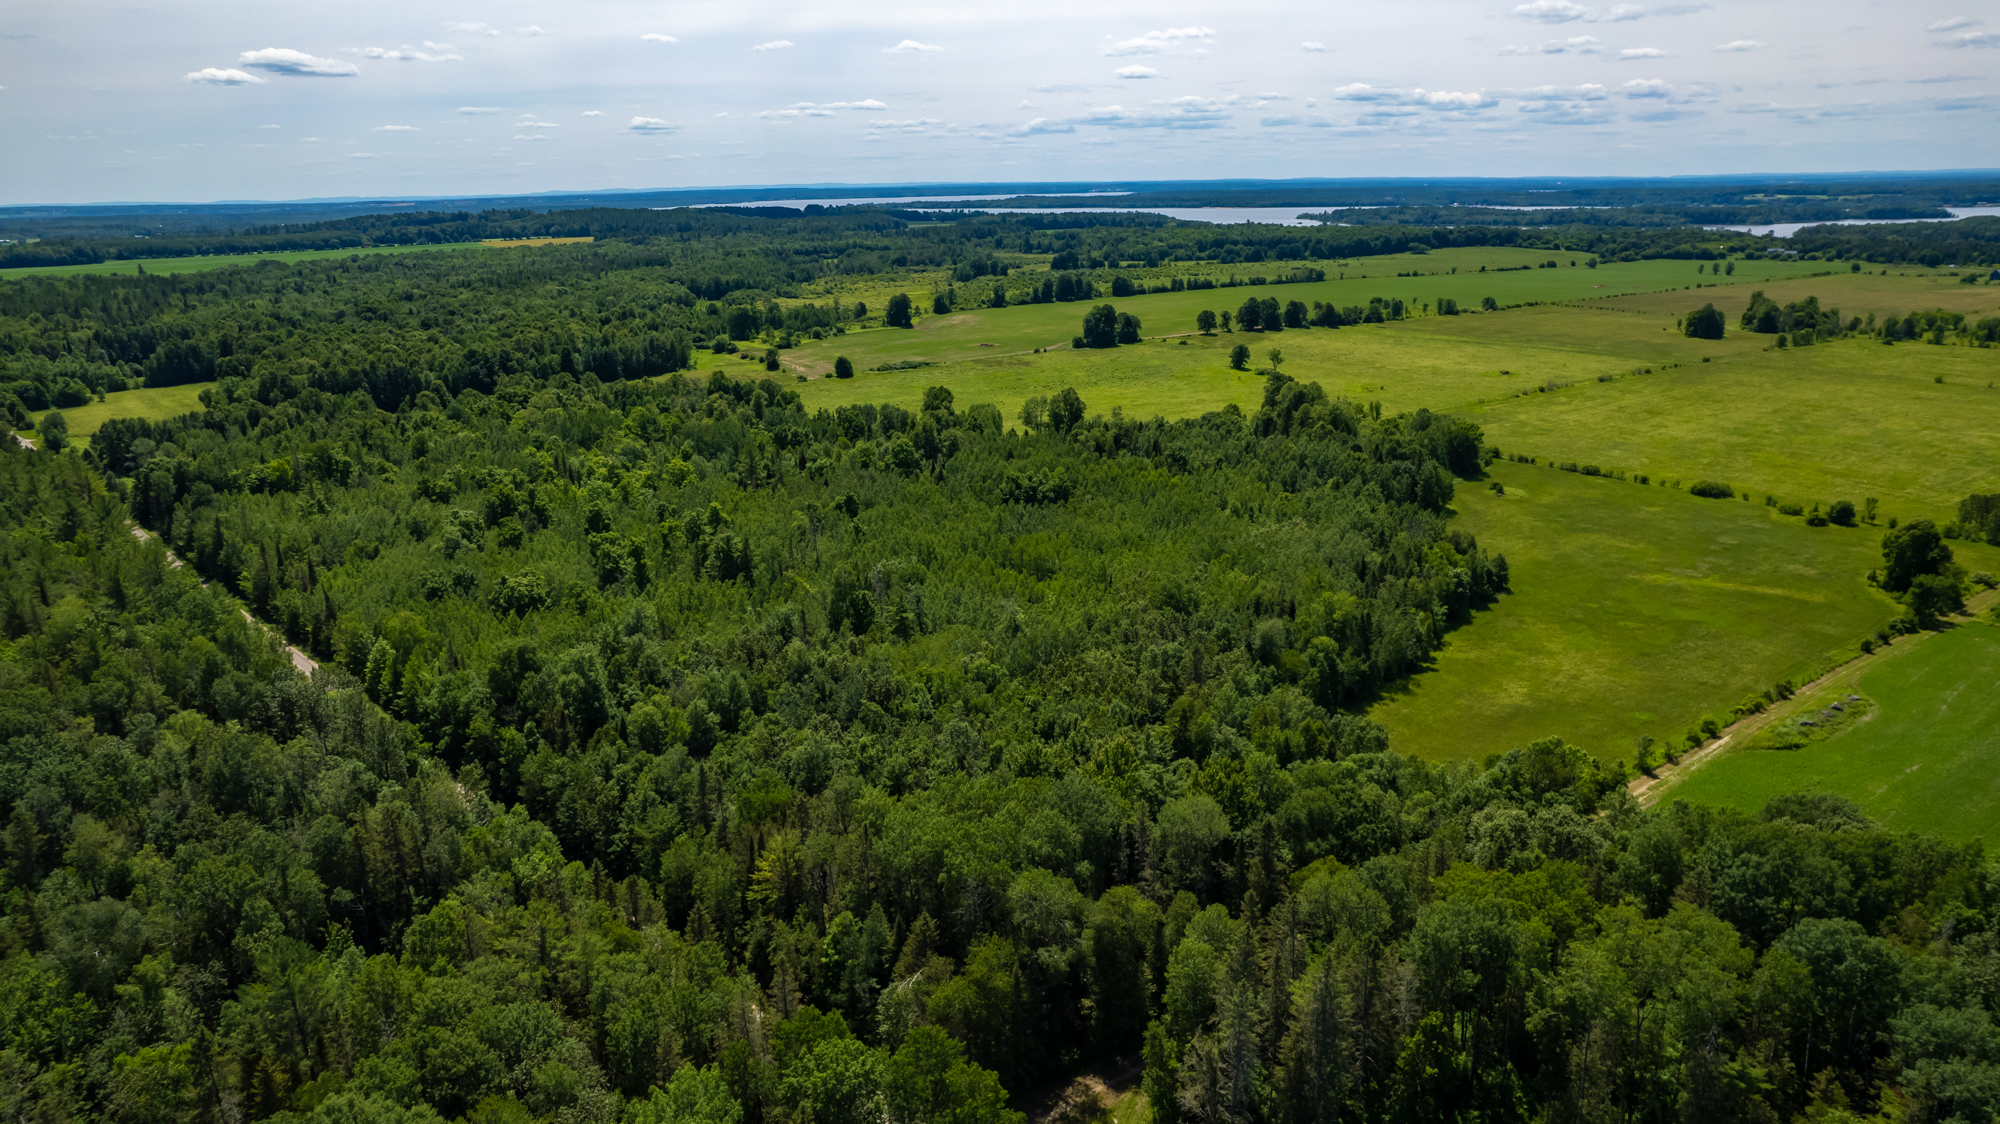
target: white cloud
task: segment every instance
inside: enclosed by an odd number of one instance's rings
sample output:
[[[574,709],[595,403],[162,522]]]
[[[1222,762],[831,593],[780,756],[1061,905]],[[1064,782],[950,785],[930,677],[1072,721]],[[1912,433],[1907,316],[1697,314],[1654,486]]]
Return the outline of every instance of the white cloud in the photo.
[[[1739,39],[1718,46],[1714,49],[1719,52],[1730,52],[1737,53],[1753,51],[1762,49],[1767,45],[1759,41],[1748,39]]]
[[[1149,31],[1139,37],[1114,43],[1102,49],[1101,54],[1115,57],[1146,54],[1157,54],[1186,44],[1212,42],[1215,31],[1206,27],[1188,27]]]
[[[1381,88],[1362,83],[1353,83],[1336,89],[1332,95],[1338,100],[1362,102],[1382,106],[1426,107],[1441,110],[1475,110],[1491,107],[1497,99],[1478,92],[1428,91],[1422,88],[1407,91],[1391,88]]]
[[[1316,41],[1306,41],[1300,44],[1302,50],[1311,53],[1324,53],[1327,49],[1323,43]]]
[[[1160,72],[1154,68],[1136,64],[1120,68],[1114,72],[1115,76],[1121,79],[1145,79],[1157,77]]]
[[[550,129],[561,128],[557,123],[525,119],[516,123],[515,128],[529,128]]]
[[[421,49],[405,45],[396,49],[388,49],[377,47],[361,48],[358,53],[368,58],[401,61],[438,62],[463,60],[451,45],[426,41]]]
[[[1672,4],[1649,8],[1629,4],[1619,5],[1601,17],[1604,22],[1623,22],[1650,17],[1665,17],[1691,14],[1710,9],[1713,5],[1705,3]]]
[[[1118,104],[1060,118],[1036,118],[1012,131],[1012,135],[1020,136],[1075,132],[1078,125],[1123,129],[1197,130],[1223,127],[1229,121],[1224,102],[1195,96],[1188,96],[1149,103],[1146,107],[1128,109]]]
[[[239,63],[252,68],[290,76],[349,77],[359,74],[358,68],[345,61],[320,58],[295,50],[282,48],[264,48],[240,53]]]
[[[2000,47],[2000,33],[1992,32],[1960,32],[1946,40],[1941,44],[1952,48],[1981,47]]]
[[[1589,9],[1568,0],[1532,0],[1513,9],[1514,16],[1546,23],[1570,22],[1583,18],[1589,14]]]
[[[457,108],[456,113],[463,115],[492,115],[500,113],[501,109],[497,107],[471,106],[465,106]]]
[[[913,39],[904,39],[895,46],[884,48],[881,53],[895,54],[933,53],[942,51],[942,46],[926,44]]]
[[[1671,88],[1667,82],[1655,79],[1640,79],[1625,82],[1621,88],[1627,98],[1662,98],[1670,96]]]
[[[1959,16],[1938,21],[1926,26],[1924,30],[1930,33],[1938,33],[1947,32],[1978,25],[1984,21]]]
[[[794,44],[787,40],[775,40],[756,45],[750,48],[752,51],[765,52],[792,48]]]
[[[784,109],[760,112],[758,116],[765,119],[795,119],[801,117],[830,117],[842,110],[881,111],[889,108],[886,104],[874,99],[866,99],[861,101],[849,102],[822,103],[800,102]]]
[[[517,34],[533,37],[541,36],[546,34],[545,30],[535,25],[519,26],[514,29]]]
[[[416,127],[404,125],[385,125],[376,127],[373,131],[392,132],[407,132],[422,131]]]
[[[631,131],[650,134],[658,134],[674,131],[677,127],[662,119],[635,115],[630,121],[627,128]]]
[[[259,125],[260,129],[281,129],[282,125],[272,124]]]
[[[592,110],[582,112],[579,116],[586,117],[600,117],[604,115],[602,111]]]
[[[647,41],[674,44],[680,42],[675,36],[659,33],[645,33],[638,37],[643,41]]]
[[[1648,47],[1623,49],[1619,52],[1617,58],[1621,61],[1628,61],[1648,59],[1655,59],[1667,57],[1667,52],[1656,48]]]
[[[263,84],[268,80],[239,69],[210,67],[186,74],[185,80],[192,83],[226,86],[233,86],[251,84]]]
[[[1529,55],[1542,54],[1547,55],[1571,53],[1580,54],[1596,54],[1602,52],[1602,42],[1594,36],[1582,35],[1559,40],[1550,40],[1538,47],[1523,47],[1511,46],[1502,48],[1501,55]]]
[[[481,34],[488,36],[498,36],[501,32],[487,24],[476,22],[453,22],[446,24],[446,29],[455,32]]]

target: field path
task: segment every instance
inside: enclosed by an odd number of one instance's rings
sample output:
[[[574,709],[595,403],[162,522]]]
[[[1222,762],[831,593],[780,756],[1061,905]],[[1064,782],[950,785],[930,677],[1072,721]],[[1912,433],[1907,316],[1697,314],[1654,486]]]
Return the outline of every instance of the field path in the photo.
[[[293,665],[300,674],[310,677],[320,666],[300,649],[287,643],[285,647]],[[276,630],[266,623],[258,621],[247,609],[238,607],[245,621],[255,624],[276,636]],[[131,532],[135,538],[143,542],[152,540],[156,537],[136,523],[131,523]],[[171,569],[183,568],[183,562],[169,547],[166,552]],[[210,583],[203,581],[204,587]]]
[[[1729,753],[1732,746],[1743,744],[1774,723],[1807,709],[1807,695],[1827,687],[1845,684],[1852,687],[1869,671],[1921,645],[1937,633],[1919,632],[1877,648],[1873,653],[1856,656],[1797,689],[1791,698],[1780,701],[1759,714],[1748,715],[1726,728],[1720,738],[1682,757],[1678,765],[1660,765],[1652,776],[1642,774],[1628,784],[1629,790],[1645,804],[1655,804],[1694,772]],[[2000,589],[1984,591],[1969,599],[1958,620],[1970,619],[2000,603]]]

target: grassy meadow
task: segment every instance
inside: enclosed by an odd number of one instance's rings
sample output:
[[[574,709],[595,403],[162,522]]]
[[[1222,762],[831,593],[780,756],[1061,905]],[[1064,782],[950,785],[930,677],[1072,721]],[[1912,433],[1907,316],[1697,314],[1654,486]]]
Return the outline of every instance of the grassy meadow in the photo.
[[[116,417],[169,418],[203,409],[199,397],[202,392],[217,386],[214,381],[170,387],[134,389],[109,393],[103,402],[93,401],[85,405],[62,410],[71,442],[86,443],[108,419]],[[36,431],[28,431],[31,438],[36,436]],[[42,411],[42,416],[55,411]]]
[[[1460,483],[1453,523],[1508,559],[1514,592],[1450,635],[1431,668],[1379,703],[1372,712],[1399,748],[1435,758],[1472,759],[1555,734],[1602,757],[1631,759],[1636,736],[1668,740],[1777,680],[1810,678],[1822,665],[1895,616],[1898,606],[1863,580],[1879,559],[1879,528],[1810,528],[1757,503],[1703,499],[1672,489],[1500,461],[1489,473],[1506,491],[1498,496],[1482,483]]]
[[[1233,403],[1251,409],[1261,399],[1261,377],[1229,368],[1228,353],[1238,341],[1250,345],[1257,368],[1271,346],[1282,349],[1286,373],[1395,412],[1423,407],[1468,415],[1507,451],[1692,481],[1712,477],[1790,503],[1877,498],[1888,515],[1942,517],[1968,492],[1980,489],[1982,468],[2000,460],[2000,351],[1845,340],[1800,350],[1774,350],[1770,337],[1734,331],[1721,341],[1689,340],[1674,325],[1690,309],[1712,300],[1734,319],[1755,287],[1778,293],[1773,276],[1791,276],[1784,300],[1812,293],[1846,311],[1862,296],[1887,308],[1935,307],[1948,295],[1976,313],[2000,293],[1920,271],[1890,276],[1825,273],[1825,263],[1751,263],[1718,286],[1634,296],[1660,305],[1654,312],[1587,301],[1329,330],[1193,335],[1195,312],[1233,307],[1249,295],[1363,305],[1371,295],[1430,301],[1443,294],[1473,305],[1483,290],[1505,305],[1578,296],[1599,285],[1633,294],[1687,276],[1691,262],[1652,262],[1479,274],[1476,266],[1527,251],[1463,250],[1354,263],[1345,281],[1148,295],[1111,302],[1142,317],[1147,341],[1103,352],[1069,348],[1085,307],[1080,303],[985,309],[919,319],[916,330],[870,329],[784,351],[785,370],[809,377],[798,389],[810,407],[882,401],[916,404],[926,386],[947,385],[962,402],[994,402],[1010,418],[1026,398],[1074,386],[1093,410],[1182,418]],[[1458,274],[1394,277],[1451,255],[1466,257]],[[826,378],[837,355],[848,356],[858,373],[851,381]],[[760,370],[739,359],[704,357],[704,365],[748,372]],[[877,365],[926,362],[911,370],[873,371]]]
[[[1797,750],[1745,750],[1722,757],[1693,772],[1668,797],[1756,811],[1774,796],[1797,791],[1828,791],[1853,799],[1871,819],[1892,830],[1933,833],[1952,840],[2000,839],[2000,717],[2000,627],[1979,620],[1894,646],[1853,683],[1853,690],[1874,704],[1873,711],[1832,737]],[[1849,694],[1845,682],[1826,692],[1829,700]]]

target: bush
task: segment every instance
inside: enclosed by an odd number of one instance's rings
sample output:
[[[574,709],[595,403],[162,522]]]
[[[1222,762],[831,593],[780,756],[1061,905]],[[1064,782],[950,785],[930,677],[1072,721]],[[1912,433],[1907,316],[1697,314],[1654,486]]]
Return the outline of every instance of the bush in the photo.
[[[1778,505],[1779,514],[1796,517],[1804,514],[1804,509],[1801,504],[1793,503],[1783,503]]]
[[[1853,527],[1856,522],[1856,511],[1855,506],[1851,501],[1839,500],[1830,505],[1827,512],[1827,520],[1836,525],[1847,527]]]
[[[1704,498],[1723,499],[1729,499],[1734,498],[1736,494],[1731,486],[1725,483],[1710,481],[1701,481],[1692,485],[1689,489],[1690,494]]]
[[[1687,316],[1683,333],[1690,338],[1717,340],[1724,338],[1725,316],[1711,303]]]
[[[851,361],[845,356],[836,357],[834,365],[834,374],[836,378],[847,379],[854,377],[854,370]]]

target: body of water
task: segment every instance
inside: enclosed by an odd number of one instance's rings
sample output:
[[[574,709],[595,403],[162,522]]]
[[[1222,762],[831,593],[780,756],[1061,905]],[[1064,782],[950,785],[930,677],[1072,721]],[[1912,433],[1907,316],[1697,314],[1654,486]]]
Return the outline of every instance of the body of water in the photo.
[[[1313,213],[1354,208],[1297,208],[1205,207],[1184,208],[1164,207],[1142,208],[1003,208],[981,213],[1010,214],[1064,214],[1084,212],[1133,213],[1156,214],[1180,220],[1222,224],[1257,223],[1293,226],[1314,226],[1323,224],[1302,217],[1309,210]],[[976,209],[970,208],[914,208],[920,210],[946,212]]]
[[[989,195],[946,195],[804,199],[754,200],[720,203],[694,204],[693,209],[724,207],[787,207],[801,210],[808,206],[895,205],[920,202],[993,201],[1019,198],[1026,194],[1034,194],[1038,197],[1110,197],[1127,195],[1131,192],[1088,192],[1084,193],[1020,193]],[[651,209],[664,210],[677,208],[656,207]]]
[[[1825,222],[1790,223],[1763,225],[1737,226],[1709,226],[1705,229],[1726,230],[1786,238],[1809,226],[1828,225],[1875,225],[1914,222],[1950,222],[1970,217],[2000,215],[2000,207],[1946,207],[1951,214],[1950,218],[1893,219],[1875,220],[1837,220]]]

